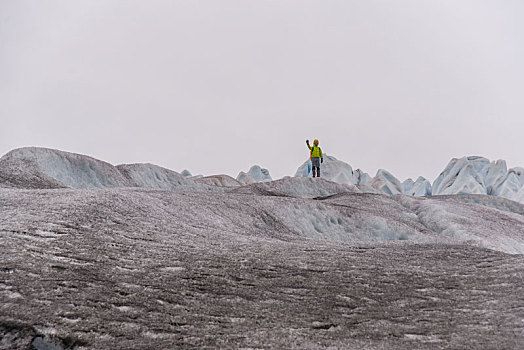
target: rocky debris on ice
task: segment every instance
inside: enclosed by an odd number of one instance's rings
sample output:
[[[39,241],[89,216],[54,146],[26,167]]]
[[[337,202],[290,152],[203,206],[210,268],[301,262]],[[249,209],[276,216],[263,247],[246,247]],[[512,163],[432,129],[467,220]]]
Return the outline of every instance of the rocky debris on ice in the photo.
[[[212,231],[226,231],[244,234],[258,228],[320,240],[348,242],[385,242],[402,240],[427,243],[466,242],[512,254],[524,254],[524,205],[502,198],[487,196],[456,196],[414,197],[401,194],[391,195],[360,193],[356,186],[343,185],[320,179],[302,178],[285,178],[277,181],[258,183],[215,192],[205,191],[155,191],[137,188],[122,188],[97,190],[59,189],[21,192],[15,189],[4,189],[0,191],[3,206],[2,215],[6,217],[0,221],[0,231],[16,226],[18,221],[31,225],[32,220],[38,220],[39,210],[44,212],[48,209],[33,206],[32,201],[41,201],[39,195],[43,198],[57,198],[48,202],[50,206],[73,207],[86,215],[85,223],[77,222],[78,225],[89,225],[89,213],[100,215],[102,199],[106,202],[117,221],[127,221],[133,227],[135,218],[126,219],[131,207],[139,211],[158,211],[154,215],[167,216],[181,225],[198,225]],[[48,237],[55,236],[53,227],[38,227],[37,236]],[[68,209],[59,215],[68,215]],[[160,198],[170,198],[167,202]]]
[[[522,322],[524,255],[524,205],[501,197],[478,195],[407,196],[401,193],[427,190],[427,179],[401,183],[390,174],[382,170],[375,181],[357,186],[297,176],[239,186],[234,179],[221,174],[196,180],[154,165],[142,164],[115,167],[61,152],[26,151],[0,158],[0,201],[0,349],[233,348],[264,348],[447,349],[518,348],[523,343]],[[498,181],[505,167],[496,164],[491,170],[470,165],[463,178],[482,172],[481,180],[494,191],[518,192],[522,170],[510,170],[504,181]],[[90,168],[90,176],[77,176],[78,171]],[[125,186],[117,186],[106,178],[120,179]],[[381,190],[391,195],[366,193]],[[461,326],[450,328],[450,319]],[[55,170],[41,164],[54,164]]]
[[[321,179],[289,178],[216,192],[183,192],[137,188],[28,190],[0,189],[0,235],[0,349],[263,348],[330,349],[518,349],[522,343],[524,252],[524,205],[503,198],[481,195],[418,197],[353,193],[354,186],[338,184]],[[303,190],[288,190],[302,185],[321,194],[303,198]],[[249,187],[265,191],[238,192]],[[450,320],[459,326],[450,328]]]

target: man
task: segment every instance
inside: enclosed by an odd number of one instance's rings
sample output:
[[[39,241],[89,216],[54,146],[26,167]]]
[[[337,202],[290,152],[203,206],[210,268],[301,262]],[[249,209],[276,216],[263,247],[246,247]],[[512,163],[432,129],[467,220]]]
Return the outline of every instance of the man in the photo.
[[[307,147],[310,149],[310,157],[312,164],[313,177],[320,177],[320,164],[323,163],[323,156],[320,147],[318,147],[319,141],[315,139],[313,143],[313,146],[310,146],[309,141],[310,140],[306,140]]]

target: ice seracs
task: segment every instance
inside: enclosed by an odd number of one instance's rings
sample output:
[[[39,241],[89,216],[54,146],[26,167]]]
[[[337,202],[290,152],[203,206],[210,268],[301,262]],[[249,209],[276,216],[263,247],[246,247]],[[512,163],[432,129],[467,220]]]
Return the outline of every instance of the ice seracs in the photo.
[[[243,184],[249,184],[258,182],[269,181],[273,181],[268,170],[261,167],[257,165],[253,165],[246,174],[244,171],[239,173],[236,180]]]
[[[389,172],[383,169],[379,170],[374,178],[360,169],[353,170],[350,165],[332,156],[324,154],[324,162],[321,167],[321,178],[341,184],[357,185],[362,192],[371,193],[397,194],[402,193],[417,196],[422,196],[431,195],[431,183],[426,179],[420,176],[415,182],[409,179],[402,183],[394,176]],[[311,177],[310,168],[310,160],[307,160],[296,170],[295,177]]]
[[[359,169],[355,170],[348,164],[332,156],[324,155],[324,162],[321,167],[321,177],[327,180],[343,184],[358,185],[363,192],[378,192],[390,195],[399,193],[415,196],[443,195],[454,194],[481,194],[499,196],[521,202],[524,202],[524,168],[513,168],[508,170],[505,160],[490,161],[484,157],[472,156],[452,159],[444,170],[432,184],[429,180],[423,177],[418,177],[416,181],[409,179],[401,182],[388,171],[381,169],[373,178]],[[306,160],[296,171],[295,177],[310,177],[310,160]]]
[[[410,178],[406,180],[402,183],[403,193],[407,195],[416,196],[426,196],[431,195],[431,185],[430,181],[421,176],[419,176],[415,182]]]
[[[487,173],[487,169],[486,168],[490,163],[487,158],[471,156],[458,159],[455,158],[451,160],[444,170],[434,182],[432,188],[432,195],[449,194],[486,194],[486,190],[483,179]]]
[[[374,188],[388,195],[404,193],[403,185],[400,181],[389,172],[383,169],[379,169],[376,175],[368,184],[369,186]]]
[[[432,195],[459,194],[484,194],[503,197],[521,202],[524,200],[524,169],[520,168],[513,168],[508,170],[505,160],[499,160],[491,162],[487,159],[482,157],[471,156],[458,159],[456,158],[452,159],[445,169],[434,182],[432,188]]]
[[[354,185],[364,185],[371,180],[370,176],[359,169],[355,170],[348,164],[330,155],[324,154],[324,161],[321,166],[321,178],[341,184]],[[295,174],[295,177],[311,177],[311,161],[308,159],[298,168]]]
[[[272,181],[272,177],[270,175],[268,170],[257,165],[253,165],[250,169],[247,174],[252,177],[255,181],[259,182],[266,181]]]
[[[371,176],[360,169],[357,169],[353,172],[355,184],[360,185],[366,185],[372,179]]]
[[[508,169],[505,173],[501,171],[495,179],[494,184],[488,187],[488,194],[489,194],[506,198],[521,202],[524,202],[524,168],[516,168]]]
[[[483,169],[481,170],[485,172],[484,181],[484,185],[486,188],[486,193],[490,195],[494,194],[499,186],[503,183],[508,172],[507,166],[505,160],[499,160],[492,162]]]
[[[193,176],[190,171],[186,169],[187,170],[183,170],[180,174],[185,177],[189,178]]]
[[[210,191],[222,191],[232,187],[272,181],[269,171],[257,165],[251,167],[248,172],[240,172],[235,180],[228,175],[194,176],[187,170],[180,173],[152,164],[125,164],[117,166],[84,155],[44,148],[29,147],[13,150],[0,158],[0,188],[37,188],[44,189],[67,188],[102,188],[135,187],[154,189]],[[339,184],[357,186],[359,191],[365,193],[402,194],[418,196],[469,194],[479,194],[502,197],[524,203],[524,168],[508,168],[504,160],[491,161],[483,157],[473,156],[452,159],[433,183],[423,177],[419,177],[415,180],[409,179],[402,182],[389,172],[382,169],[372,178],[360,169],[354,170],[349,164],[324,153],[324,161],[321,167],[321,178]],[[302,178],[311,177],[309,158],[296,170],[295,177]]]

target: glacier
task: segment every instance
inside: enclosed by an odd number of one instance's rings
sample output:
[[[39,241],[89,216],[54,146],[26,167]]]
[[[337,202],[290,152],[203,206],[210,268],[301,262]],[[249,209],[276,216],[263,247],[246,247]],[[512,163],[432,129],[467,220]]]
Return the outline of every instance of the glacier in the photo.
[[[379,170],[374,178],[335,158],[326,156],[324,178],[314,179],[307,175],[307,161],[300,166],[295,176],[272,180],[267,170],[255,165],[240,180],[224,174],[194,177],[188,170],[180,173],[151,164],[125,164],[116,166],[82,155],[48,149],[28,148],[11,151],[0,159],[0,349],[206,348],[375,349],[481,349],[486,348],[517,349],[524,341],[524,205],[513,199],[522,197],[523,168],[507,169],[505,162],[476,157],[454,158],[433,184],[423,177],[401,181],[385,170]]]
[[[441,238],[472,242],[481,246],[514,254],[523,253],[522,242],[510,232],[521,232],[521,227],[516,227],[498,234],[500,242],[492,239],[492,235],[484,236],[482,228],[490,225],[490,221],[482,221],[481,227],[477,229],[474,222],[469,222],[477,215],[475,211],[470,211],[460,217],[463,207],[457,207],[456,201],[442,203],[443,196],[456,195],[483,195],[487,197],[499,197],[518,201],[523,199],[524,168],[507,169],[506,163],[501,160],[492,162],[482,157],[453,158],[432,185],[427,179],[420,177],[415,181],[409,179],[402,182],[386,170],[380,168],[374,178],[359,170],[355,171],[350,165],[326,154],[321,179],[311,179],[308,173],[308,160],[299,167],[294,177],[288,177],[273,181],[268,170],[255,165],[247,173],[241,172],[236,180],[228,175],[194,176],[187,170],[182,174],[151,164],[125,164],[114,166],[106,162],[82,155],[50,149],[30,147],[11,151],[0,159],[0,189],[61,189],[134,188],[190,192],[226,193],[242,195],[256,195],[308,199],[348,196],[361,199],[366,195],[386,195],[391,197],[388,206],[395,207],[400,203],[410,210],[424,226]],[[321,223],[316,223],[313,230],[304,228],[302,233],[311,238],[317,233],[329,232],[325,239],[336,237],[344,241],[355,241],[350,232],[357,232],[345,225],[324,227]],[[313,221],[307,211],[291,211],[279,215],[281,222],[293,217],[296,224]],[[392,232],[393,241],[405,234],[393,231],[388,225],[376,224],[384,232]],[[365,234],[358,233],[356,241],[367,241],[373,227],[366,226]],[[483,214],[498,217],[497,213],[484,208]],[[520,221],[518,216],[510,220],[504,217],[496,222]],[[343,220],[334,214],[332,221]],[[418,197],[426,198],[425,202],[414,199]],[[483,201],[494,204],[493,200],[487,198]],[[463,227],[462,221],[470,223]],[[480,204],[469,202],[469,206]],[[388,210],[386,205],[382,210]]]
[[[358,185],[363,189],[372,192],[372,188],[380,193],[391,195],[401,193],[413,196],[424,196],[456,194],[481,194],[502,197],[524,203],[524,168],[518,167],[508,169],[505,160],[490,161],[484,157],[472,156],[452,159],[439,176],[432,183],[421,175],[414,181],[408,178],[402,182],[387,170],[379,169],[373,178],[366,173],[359,169],[355,170],[348,164],[332,156],[326,156],[321,169],[323,178],[341,184]],[[306,160],[296,171],[295,177],[310,177],[310,160]]]
[[[203,191],[218,191],[217,187],[231,187],[273,181],[268,169],[255,165],[246,172],[241,171],[235,179],[225,174],[205,176],[201,175],[193,176],[187,169],[180,173],[151,164],[123,164],[115,166],[87,156],[45,148],[29,147],[13,150],[0,158],[0,188],[109,188],[132,187],[180,190],[187,188]],[[423,177],[401,181],[385,169],[379,169],[374,178],[360,169],[355,170],[348,164],[330,155],[325,154],[321,170],[322,178],[339,184],[356,185],[363,193],[404,194],[412,196],[479,194],[501,197],[524,203],[524,169],[519,167],[508,169],[505,160],[490,161],[484,157],[472,156],[452,159],[439,176],[432,183]],[[311,177],[310,171],[311,167],[309,158],[298,167],[294,177],[304,178]]]

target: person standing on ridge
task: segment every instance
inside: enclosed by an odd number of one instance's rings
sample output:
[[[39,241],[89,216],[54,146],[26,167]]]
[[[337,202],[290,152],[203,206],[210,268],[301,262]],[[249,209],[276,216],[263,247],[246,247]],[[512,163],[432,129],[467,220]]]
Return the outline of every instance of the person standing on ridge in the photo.
[[[315,139],[313,143],[313,146],[310,146],[309,141],[310,140],[306,140],[306,144],[307,146],[310,150],[310,157],[312,164],[313,177],[320,177],[320,164],[323,163],[323,157],[322,152],[320,147],[318,147],[319,141]]]

